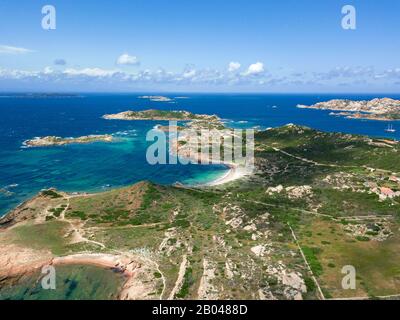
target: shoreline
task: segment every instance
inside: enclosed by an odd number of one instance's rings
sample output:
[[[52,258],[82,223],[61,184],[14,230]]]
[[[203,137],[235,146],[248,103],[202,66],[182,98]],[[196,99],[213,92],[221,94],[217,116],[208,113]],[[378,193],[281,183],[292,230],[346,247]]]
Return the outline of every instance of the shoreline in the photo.
[[[219,186],[242,178],[250,174],[243,168],[239,168],[239,165],[230,163],[211,163],[208,165],[213,165],[217,164],[226,166],[228,169],[226,173],[219,177],[210,181],[202,183],[193,184],[181,183],[182,187],[194,188],[198,187],[199,188]],[[82,196],[89,196],[94,195],[112,190],[116,190],[122,188],[128,187],[141,182],[144,180],[135,182],[135,183],[108,189],[109,190],[99,190],[98,192],[94,191],[64,192],[69,196],[73,197]],[[19,208],[36,197],[38,192],[30,197],[23,201],[22,201],[16,206],[7,211],[2,214],[0,213],[0,222],[6,219],[6,217]],[[171,183],[170,186],[175,186],[177,183]],[[61,192],[65,191],[57,190]]]
[[[78,137],[70,137],[64,138],[56,136],[52,136],[36,137],[35,138],[26,140],[22,143],[22,147],[28,148],[47,147],[62,146],[74,144],[87,144],[97,142],[113,142],[114,138],[111,134],[105,134],[103,135],[90,135]]]
[[[311,105],[306,105],[298,104],[296,108],[303,109],[330,110],[331,111],[330,115],[352,119],[385,121],[400,121],[399,111],[400,113],[400,101],[384,97],[386,98],[377,98],[370,100],[363,100],[359,101],[344,99],[332,99],[328,101],[321,102]]]
[[[54,256],[49,252],[45,252],[40,250],[28,249],[19,250],[17,255],[14,251],[16,250],[7,251],[3,247],[3,253],[0,261],[5,262],[0,269],[0,276],[3,280],[12,283],[18,283],[19,279],[24,276],[31,276],[38,272],[45,266],[51,266],[55,267],[60,266],[89,265],[119,273],[124,276],[125,279],[120,290],[116,294],[118,300],[132,300],[143,299],[148,290],[143,286],[143,283],[139,276],[143,271],[143,267],[147,262],[140,257],[121,253],[117,255],[106,253],[79,253],[63,256]],[[17,249],[11,245],[8,249],[12,248]]]
[[[213,180],[202,184],[196,185],[198,187],[209,187],[220,186],[224,184],[238,180],[248,175],[249,173],[244,168],[240,168],[240,166],[236,164],[228,163],[221,163],[230,169],[224,174],[224,175]]]

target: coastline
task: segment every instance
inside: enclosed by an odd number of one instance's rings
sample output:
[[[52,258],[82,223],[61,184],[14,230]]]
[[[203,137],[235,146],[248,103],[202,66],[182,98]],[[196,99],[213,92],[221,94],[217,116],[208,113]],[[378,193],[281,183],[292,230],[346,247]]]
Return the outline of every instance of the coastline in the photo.
[[[11,283],[17,283],[22,276],[30,276],[41,270],[44,266],[77,265],[90,265],[120,273],[126,278],[120,291],[116,292],[118,300],[135,300],[148,298],[148,293],[151,291],[152,287],[145,284],[139,276],[143,276],[145,266],[149,266],[149,262],[145,259],[139,256],[123,253],[117,255],[106,253],[80,253],[57,257],[48,252],[40,250],[28,249],[11,245],[8,247],[0,249],[2,253],[0,260],[2,264],[0,268],[0,278]]]
[[[242,178],[250,174],[245,169],[238,166],[240,165],[229,163],[210,163],[210,165],[216,164],[220,164],[226,166],[228,170],[223,175],[212,180],[207,182],[202,183],[190,184],[182,183],[182,186],[191,188],[196,187],[202,188],[205,187],[210,187],[219,186]],[[7,222],[5,222],[9,216],[19,208],[22,207],[37,197],[38,192],[27,199],[23,200],[17,205],[6,212],[5,211],[2,215],[0,211],[0,222],[3,222],[5,227],[7,227]],[[104,192],[104,191],[93,192],[82,191],[78,192],[64,192],[71,197],[83,195],[89,196]],[[111,190],[128,187],[133,184],[128,185],[120,186],[116,188],[111,188]],[[175,185],[172,182],[171,186]],[[140,181],[136,182],[139,183]]]
[[[399,112],[400,108],[400,100],[396,100],[389,98],[376,98],[371,100],[363,100],[359,101],[342,99],[335,99],[310,105],[306,105],[298,104],[296,108],[305,109],[328,110],[335,111],[337,112],[331,112],[330,115],[352,119],[387,121],[396,121],[400,120]]]
[[[233,163],[229,162],[219,161],[214,161],[207,155],[199,153],[194,157],[188,153],[183,152],[179,146],[176,139],[174,139],[170,142],[172,146],[171,146],[170,150],[171,154],[178,154],[178,157],[187,158],[185,159],[193,160],[194,162],[199,164],[203,162],[208,162],[204,165],[222,165],[226,166],[229,170],[223,175],[211,181],[203,183],[195,184],[183,184],[184,187],[211,187],[218,186],[243,178],[251,173],[243,167],[238,164]]]
[[[223,164],[229,168],[229,169],[223,176],[219,177],[212,181],[199,185],[196,186],[201,187],[209,187],[220,186],[224,184],[238,180],[244,177],[250,173],[245,170],[245,168],[241,168],[239,165],[230,163],[221,163]]]
[[[215,160],[206,157],[207,153],[197,149],[196,158],[191,158],[198,164],[202,159],[206,169],[207,163],[217,165],[216,172],[201,174],[202,181],[209,181],[202,186],[193,186],[193,190],[183,186],[180,191],[165,187],[153,189],[146,182],[145,188],[135,188],[117,194],[122,209],[136,214],[138,208],[130,206],[135,201],[139,202],[151,196],[151,211],[164,213],[162,217],[152,220],[128,221],[133,226],[119,225],[118,217],[105,220],[96,218],[99,211],[107,213],[113,206],[108,199],[114,199],[115,194],[97,199],[84,199],[76,201],[67,199],[55,200],[50,204],[46,202],[52,193],[44,193],[45,199],[31,207],[36,210],[35,222],[44,225],[38,229],[34,228],[22,230],[38,233],[38,237],[24,237],[21,243],[30,248],[54,248],[43,244],[40,239],[47,239],[56,229],[58,235],[64,235],[65,240],[59,243],[62,250],[53,251],[68,255],[50,258],[52,266],[77,264],[92,265],[110,269],[127,277],[129,282],[118,287],[119,299],[161,298],[180,298],[182,294],[178,294],[186,275],[191,271],[186,252],[192,253],[192,244],[211,240],[206,232],[197,241],[183,246],[189,250],[180,250],[182,244],[169,239],[190,239],[193,230],[200,229],[211,224],[211,231],[217,234],[221,230],[243,230],[252,232],[252,242],[246,248],[250,258],[258,259],[264,255],[267,249],[265,241],[259,232],[268,232],[265,222],[268,218],[264,206],[248,205],[244,197],[249,191],[263,195],[265,183],[270,175],[269,165],[281,168],[288,168],[296,158],[295,164],[288,173],[296,175],[296,171],[299,167],[301,172],[306,172],[309,176],[299,183],[295,175],[295,181],[286,181],[284,177],[269,184],[273,189],[275,185],[283,190],[282,194],[287,200],[305,198],[318,204],[320,200],[318,193],[313,191],[314,185],[309,183],[308,177],[314,179],[316,171],[331,175],[324,178],[330,189],[335,190],[345,184],[349,184],[346,193],[355,196],[357,208],[347,216],[352,217],[366,200],[370,201],[369,193],[373,188],[389,190],[386,183],[390,184],[395,192],[394,184],[398,182],[397,166],[392,167],[385,155],[392,150],[397,152],[398,148],[384,149],[389,146],[379,145],[380,141],[366,139],[362,137],[342,135],[335,135],[333,139],[331,134],[321,132],[302,126],[289,125],[278,129],[273,129],[269,135],[261,136],[256,151],[271,147],[271,137],[280,137],[272,148],[274,152],[281,151],[287,155],[269,157],[269,153],[263,158],[256,158],[257,169],[253,173],[251,163],[229,161]],[[334,153],[338,150],[348,150],[350,146],[357,145],[364,160],[373,155],[382,156],[377,163],[362,163],[325,161],[326,155],[321,159],[309,158],[302,154],[304,141],[317,144],[326,143]],[[18,262],[24,267],[29,268],[25,263],[34,255],[37,259],[37,267],[51,253],[26,251],[24,247],[11,250],[6,241],[19,233],[10,232],[3,235],[6,246],[3,258],[9,266]],[[195,297],[199,298],[214,297],[213,292],[207,285],[208,277],[219,267],[210,263],[210,259],[203,261],[198,259],[197,268],[203,267],[203,276],[199,271],[197,294],[195,288],[190,298]],[[80,215],[66,215],[66,219],[72,221],[71,228],[53,229],[56,225],[51,222],[45,225],[44,218],[58,212],[60,219],[64,219],[67,209]],[[377,220],[382,226],[378,233],[379,236],[391,232],[392,222]],[[213,251],[217,258],[224,245],[217,236],[213,240]],[[247,214],[246,210],[254,210],[260,216],[259,220],[239,220]],[[80,242],[88,242],[99,244],[103,248],[80,246],[68,247],[69,244],[75,244]],[[287,142],[292,136],[295,140],[295,148],[290,154],[284,150]],[[366,216],[365,225],[363,219],[363,236],[367,230],[373,230],[370,216]],[[364,178],[367,174],[369,178],[368,184],[358,184],[358,177]],[[396,207],[387,213],[385,206],[381,212],[395,217]],[[282,268],[282,274],[289,274],[290,269],[285,264]],[[354,168],[363,167],[358,176],[353,176]],[[180,258],[175,259],[174,252],[180,252],[182,261],[178,270]],[[356,244],[358,234],[352,229],[352,238]],[[169,224],[174,217],[178,221],[175,228]],[[229,183],[238,179],[243,179],[223,187],[211,187]],[[229,263],[227,267],[227,274],[235,270]],[[255,174],[265,175],[265,180],[258,179]],[[174,262],[164,268],[168,258]],[[375,204],[381,208],[382,204],[375,198]],[[22,207],[20,212],[27,211],[22,215],[27,215],[29,211]],[[359,193],[365,194],[366,198],[358,198]],[[240,260],[242,256],[240,251],[235,253]],[[244,271],[251,276],[252,268]],[[221,219],[215,219],[215,214],[221,214]],[[75,223],[74,218],[85,216]],[[269,199],[276,198],[271,191]],[[11,256],[15,251],[20,257]],[[333,180],[337,177],[349,180]],[[371,242],[379,238],[370,237]],[[229,285],[230,279],[223,280]],[[199,219],[197,213],[204,214]],[[145,229],[135,229],[139,225]],[[373,149],[367,146],[374,143]],[[277,162],[269,163],[275,158]],[[310,163],[314,165],[310,171]],[[243,283],[249,281],[243,278]],[[337,228],[343,227],[338,223]],[[126,237],[133,234],[133,238]],[[163,207],[166,202],[169,206]],[[252,172],[254,176],[249,178]],[[94,210],[86,210],[90,207]],[[15,279],[9,279],[10,283]],[[388,207],[392,204],[387,202]],[[205,290],[210,290],[208,294]]]
[[[85,136],[77,137],[76,138],[72,137],[65,138],[54,136],[36,137],[32,139],[25,140],[22,144],[23,147],[31,148],[36,147],[43,147],[62,146],[72,144],[86,144],[96,142],[113,142],[114,138],[113,136],[108,134],[102,135],[89,135]]]

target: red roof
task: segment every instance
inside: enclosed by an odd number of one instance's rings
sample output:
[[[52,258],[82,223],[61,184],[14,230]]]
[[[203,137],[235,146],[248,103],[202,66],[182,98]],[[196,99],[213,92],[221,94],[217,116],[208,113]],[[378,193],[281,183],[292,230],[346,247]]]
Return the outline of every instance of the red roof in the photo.
[[[385,187],[381,187],[380,189],[382,194],[389,196],[389,195],[393,195],[394,193],[394,191],[389,188]]]

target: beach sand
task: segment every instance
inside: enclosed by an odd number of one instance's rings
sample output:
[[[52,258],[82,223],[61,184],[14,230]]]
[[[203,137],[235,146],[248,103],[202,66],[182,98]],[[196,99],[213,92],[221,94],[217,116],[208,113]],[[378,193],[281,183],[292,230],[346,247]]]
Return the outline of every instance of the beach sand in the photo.
[[[201,185],[204,186],[217,186],[225,184],[242,178],[251,174],[251,170],[240,166],[236,164],[225,164],[228,168],[229,166],[229,171],[222,176],[208,183]]]

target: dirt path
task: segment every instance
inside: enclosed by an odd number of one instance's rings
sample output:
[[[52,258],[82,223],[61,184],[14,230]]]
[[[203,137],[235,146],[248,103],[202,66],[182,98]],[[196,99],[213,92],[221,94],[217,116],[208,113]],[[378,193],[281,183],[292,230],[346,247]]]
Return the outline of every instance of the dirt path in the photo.
[[[157,271],[161,276],[163,283],[163,289],[159,297],[160,300],[164,299],[163,298],[164,293],[166,289],[166,280],[164,275],[162,271],[160,270],[159,265],[158,263],[148,258],[144,258],[146,259],[150,262],[154,264],[156,267]]]
[[[63,211],[61,212],[59,218],[58,216],[58,220],[68,222],[71,228],[71,233],[73,238],[71,242],[72,243],[77,243],[82,242],[91,243],[101,247],[102,249],[106,248],[105,244],[94,240],[91,240],[85,237],[85,232],[83,228],[85,224],[86,223],[78,221],[67,219],[65,215],[70,206],[70,200],[71,196],[67,196],[69,197],[66,197],[67,201],[67,204]]]
[[[83,242],[90,243],[99,246],[103,249],[107,248],[106,247],[105,244],[97,241],[88,239],[85,235],[84,236],[85,232],[83,228],[84,227],[84,223],[80,222],[72,221],[68,219],[64,219],[63,221],[68,222],[71,228],[69,232],[71,233],[72,237],[71,244]]]
[[[106,248],[105,244],[97,241],[88,239],[84,235],[85,232],[83,228],[84,227],[84,223],[79,223],[79,225],[76,225],[76,221],[75,223],[67,219],[63,221],[65,221],[69,223],[72,229],[72,233],[73,239],[70,243],[78,243],[82,242],[91,243],[101,247],[102,249]]]
[[[184,277],[186,271],[187,263],[187,256],[186,253],[183,257],[183,259],[180,266],[178,276],[173,289],[170,294],[168,298],[168,300],[173,300],[175,296],[181,288],[183,283]]]
[[[60,215],[60,219],[63,220],[65,219],[65,214],[68,209],[69,209],[70,205],[70,202],[68,197],[67,199],[67,204],[63,211],[62,211]]]
[[[358,168],[362,167],[368,170],[373,171],[379,171],[389,173],[391,174],[395,172],[390,170],[382,169],[370,167],[363,165],[364,166],[347,165],[327,164],[316,162],[316,161],[305,158],[291,154],[281,149],[274,147],[270,146],[274,151],[279,152],[283,154],[296,159],[304,162],[313,164],[317,166],[335,167],[338,168]]]
[[[325,164],[317,162],[313,160],[311,160],[294,155],[280,149],[275,147],[271,147],[274,151],[279,152],[288,156],[304,162],[313,164],[317,166],[321,166],[336,167],[355,167],[353,166],[346,166],[331,164]]]
[[[299,212],[327,218],[339,222],[343,219],[346,219],[354,221],[373,220],[379,220],[385,218],[393,218],[393,216],[391,215],[377,215],[355,216],[345,216],[335,217],[331,215],[316,212],[298,208],[290,208],[290,210],[298,211]],[[262,205],[270,207],[276,207],[281,208],[286,210],[288,209],[287,207],[276,204],[271,204],[253,200],[248,200],[244,199],[244,201]]]
[[[219,292],[217,288],[212,283],[216,276],[215,275],[215,268],[214,264],[208,261],[207,258],[203,258],[203,274],[200,280],[200,282],[197,293],[197,299],[202,300],[218,300],[219,296]]]
[[[113,230],[118,229],[132,229],[139,228],[152,227],[156,226],[163,225],[167,224],[169,222],[156,222],[158,223],[153,223],[137,225],[133,225],[117,226],[112,226],[112,228]],[[87,227],[86,230],[92,230],[90,231],[99,230],[105,230],[110,229],[110,226],[95,226],[93,227]]]
[[[367,300],[374,299],[368,296],[357,296],[359,297],[355,297],[337,298],[331,298],[326,300]],[[381,299],[399,298],[400,298],[400,294],[395,294],[391,295],[381,296],[376,296],[376,298]]]
[[[302,249],[294,232],[290,225],[288,224],[292,234],[292,236],[297,246],[306,265],[313,280],[317,287],[318,293],[321,299],[321,300],[325,300],[325,297],[319,284],[310,266]]]

